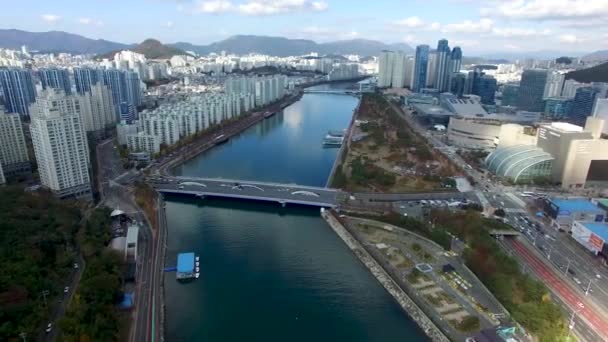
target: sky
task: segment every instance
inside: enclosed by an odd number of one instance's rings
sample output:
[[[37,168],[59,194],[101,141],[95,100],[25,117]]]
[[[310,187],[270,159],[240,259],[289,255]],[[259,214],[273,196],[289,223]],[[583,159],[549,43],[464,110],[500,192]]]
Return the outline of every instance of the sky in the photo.
[[[236,34],[251,34],[310,39],[320,42],[359,38],[379,40],[388,43],[404,42],[412,46],[420,44],[436,45],[438,39],[447,38],[452,46],[462,46],[465,55],[501,52],[512,53],[546,50],[573,52],[589,52],[608,48],[608,0],[77,0],[24,0],[14,1],[0,0],[0,8],[9,9],[0,11],[0,28],[13,28],[31,31],[43,31],[58,30],[125,43],[136,43],[148,38],[155,38],[167,43],[182,41],[197,44],[208,44]]]

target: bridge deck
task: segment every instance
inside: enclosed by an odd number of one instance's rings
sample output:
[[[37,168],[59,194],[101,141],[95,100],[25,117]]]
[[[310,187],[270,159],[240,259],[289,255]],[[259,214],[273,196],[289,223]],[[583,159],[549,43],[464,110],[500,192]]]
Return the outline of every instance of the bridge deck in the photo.
[[[178,194],[187,194],[199,196],[208,196],[266,201],[274,202],[284,204],[288,203],[324,207],[335,207],[337,204],[337,198],[340,192],[335,189],[324,188],[320,187],[302,186],[294,184],[285,184],[243,181],[223,179],[185,177],[164,177],[149,179],[156,189],[160,192]]]

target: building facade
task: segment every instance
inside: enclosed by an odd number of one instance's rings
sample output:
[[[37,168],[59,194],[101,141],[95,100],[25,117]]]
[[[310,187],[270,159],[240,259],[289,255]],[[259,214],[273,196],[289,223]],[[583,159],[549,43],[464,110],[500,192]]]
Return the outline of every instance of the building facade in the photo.
[[[46,89],[38,98],[36,102],[30,108],[32,114],[30,129],[41,182],[43,186],[49,189],[60,198],[74,197],[81,198],[91,198],[91,188],[89,150],[84,122],[81,111],[82,106],[81,101],[78,97],[65,95],[62,91],[54,89]]]
[[[420,92],[420,90],[426,86],[427,72],[427,68],[429,56],[429,45],[420,45],[416,47],[415,62],[414,66],[413,83],[413,92]]]
[[[11,68],[0,68],[0,88],[2,88],[4,97],[5,105],[8,112],[14,113],[18,113],[25,117],[29,117],[29,106],[36,100],[36,92],[30,70]]]
[[[529,69],[524,71],[522,75],[518,94],[517,107],[522,110],[537,112],[541,112],[544,108],[543,97],[548,75],[548,71],[546,70]]]
[[[25,138],[22,127],[21,119],[19,113],[4,113],[0,105],[0,162],[5,176],[12,176],[23,172],[27,172],[31,170],[31,165],[29,159]]]
[[[69,73],[67,69],[51,68],[47,68],[38,70],[38,75],[40,79],[43,89],[51,88],[63,90],[66,94],[71,95],[72,90]]]

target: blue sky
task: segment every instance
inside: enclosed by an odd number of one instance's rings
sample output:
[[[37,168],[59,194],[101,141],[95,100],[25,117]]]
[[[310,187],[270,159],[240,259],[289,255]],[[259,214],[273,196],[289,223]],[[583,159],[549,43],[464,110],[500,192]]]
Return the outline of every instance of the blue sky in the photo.
[[[95,38],[100,38],[127,43],[139,42],[150,37],[166,42],[186,41],[197,44],[206,44],[237,34],[269,35],[311,39],[320,42],[356,38],[374,39],[386,42],[405,42],[411,45],[424,43],[435,45],[439,38],[448,38],[451,46],[460,45],[467,54],[498,52],[519,52],[543,50],[578,51],[590,51],[608,49],[608,0],[290,0],[38,0],[21,0],[10,4],[11,9],[0,11],[0,27],[37,31],[61,30]]]

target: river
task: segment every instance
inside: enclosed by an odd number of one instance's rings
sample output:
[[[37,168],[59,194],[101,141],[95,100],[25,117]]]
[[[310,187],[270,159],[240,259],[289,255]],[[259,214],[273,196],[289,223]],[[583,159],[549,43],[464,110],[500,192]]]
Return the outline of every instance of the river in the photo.
[[[428,340],[401,308],[319,216],[318,209],[240,201],[170,197],[167,202],[168,237],[166,266],[173,266],[178,252],[192,251],[201,257],[201,277],[187,284],[177,283],[174,273],[165,273],[165,296],[167,319],[167,341],[424,341]],[[305,185],[324,186],[338,150],[322,148],[321,141],[327,131],[346,128],[358,101],[355,97],[341,95],[307,94],[299,101],[227,142],[191,160],[176,170],[179,175],[211,177],[293,183]],[[342,85],[324,85],[317,88],[328,89]]]

